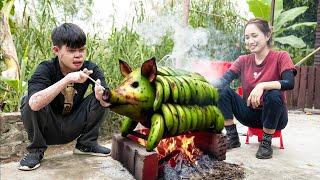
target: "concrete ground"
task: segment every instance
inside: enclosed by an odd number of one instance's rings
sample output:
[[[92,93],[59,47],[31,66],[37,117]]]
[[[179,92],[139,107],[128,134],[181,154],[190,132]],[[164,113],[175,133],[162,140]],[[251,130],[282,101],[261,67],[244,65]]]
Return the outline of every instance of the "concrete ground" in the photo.
[[[279,138],[274,138],[272,143],[273,149],[273,158],[268,160],[261,160],[254,157],[259,145],[256,135],[250,138],[250,144],[245,144],[246,136],[243,136],[248,129],[240,124],[237,124],[239,133],[244,134],[240,136],[242,147],[227,151],[227,157],[226,162],[230,162],[242,165],[246,170],[246,179],[304,179],[309,180],[316,179],[320,180],[320,115],[312,115],[289,113],[289,122],[286,128],[282,132],[284,145],[284,149],[279,149],[280,145]]]
[[[250,137],[250,144],[245,144],[245,134],[247,128],[238,124],[238,130],[241,135],[240,138],[242,144],[240,148],[233,149],[227,152],[227,157],[226,162],[235,163],[245,167],[246,175],[246,179],[304,179],[309,180],[316,179],[320,179],[320,115],[309,115],[298,113],[289,113],[289,123],[285,130],[282,130],[285,149],[279,149],[279,138],[273,139],[273,147],[274,151],[273,158],[268,160],[260,160],[255,158],[255,154],[258,148],[258,143],[256,137]],[[0,169],[0,180],[11,179],[64,179],[134,179],[131,175],[119,162],[115,161],[110,157],[97,157],[73,155],[70,148],[63,153],[53,154],[46,156],[42,163],[40,168],[34,171],[27,172],[19,171],[17,168],[18,163],[16,162],[1,164]],[[110,147],[110,142],[103,143]]]

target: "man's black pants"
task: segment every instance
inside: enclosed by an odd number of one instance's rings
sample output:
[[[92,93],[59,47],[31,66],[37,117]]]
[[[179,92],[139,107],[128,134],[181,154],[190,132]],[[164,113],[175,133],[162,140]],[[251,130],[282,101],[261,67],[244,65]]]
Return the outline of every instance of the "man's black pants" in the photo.
[[[28,152],[35,152],[39,151],[43,152],[47,149],[47,145],[62,144],[68,143],[77,138],[77,142],[85,146],[93,146],[97,144],[97,140],[99,133],[99,128],[104,116],[105,110],[100,104],[98,100],[97,101],[93,94],[89,94],[84,100],[80,106],[70,114],[65,116],[59,114],[55,114],[49,104],[45,107],[38,111],[33,111],[30,107],[28,102],[29,100],[27,96],[22,98],[21,113],[24,126],[27,132],[30,143],[27,148]]]
[[[280,90],[270,90],[265,92],[263,96],[264,101],[263,103],[263,107],[259,109],[255,109],[248,107],[246,102],[236,93],[229,87],[225,87],[227,88],[219,89],[219,97],[218,106],[221,111],[226,119],[233,119],[234,115],[238,121],[242,124],[249,127],[256,128],[260,128],[264,127],[264,128],[280,130],[285,128],[288,121],[288,117],[287,110],[282,100]]]

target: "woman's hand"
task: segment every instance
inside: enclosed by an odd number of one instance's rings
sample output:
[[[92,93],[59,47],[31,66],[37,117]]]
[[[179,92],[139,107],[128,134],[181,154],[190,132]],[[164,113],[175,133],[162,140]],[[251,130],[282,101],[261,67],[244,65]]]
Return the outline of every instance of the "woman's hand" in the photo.
[[[247,100],[247,106],[251,106],[250,105],[254,108],[258,108],[260,104],[260,100],[262,95],[264,91],[264,88],[262,84],[257,84],[253,90],[251,92]]]

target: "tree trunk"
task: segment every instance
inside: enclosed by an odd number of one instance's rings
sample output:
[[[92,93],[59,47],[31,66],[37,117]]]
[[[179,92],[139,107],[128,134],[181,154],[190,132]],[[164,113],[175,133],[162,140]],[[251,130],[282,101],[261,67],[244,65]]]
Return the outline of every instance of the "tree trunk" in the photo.
[[[183,22],[184,26],[188,26],[189,13],[190,5],[190,0],[184,0],[183,3]]]

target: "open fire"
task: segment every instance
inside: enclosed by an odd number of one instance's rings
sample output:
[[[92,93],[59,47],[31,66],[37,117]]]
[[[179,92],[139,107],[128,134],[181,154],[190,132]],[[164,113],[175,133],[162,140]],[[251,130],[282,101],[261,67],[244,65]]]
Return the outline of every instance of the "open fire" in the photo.
[[[115,135],[112,140],[112,157],[116,160],[120,161],[134,176],[137,179],[156,179],[160,178],[165,179],[191,179],[195,178],[206,179],[233,179],[240,179],[244,178],[244,173],[243,169],[237,165],[225,163],[226,162],[220,161],[225,159],[226,151],[226,137],[224,134],[205,131],[195,131],[172,137],[164,137],[153,151],[149,152],[145,151],[146,139],[149,129],[140,129],[133,132],[126,137],[121,137],[121,135]]]
[[[203,154],[203,153],[200,149],[195,146],[194,141],[194,135],[190,134],[186,134],[174,137],[169,137],[161,140],[157,147],[156,146],[155,150],[159,156],[159,162],[167,162],[173,167],[177,164],[177,159],[182,157],[185,161],[189,163],[193,163],[196,161],[197,157]],[[137,142],[142,146],[146,146],[146,140],[140,137],[137,137],[133,135],[129,135],[128,137],[133,140]],[[148,129],[144,129],[137,131],[141,134],[146,136],[148,132]]]

